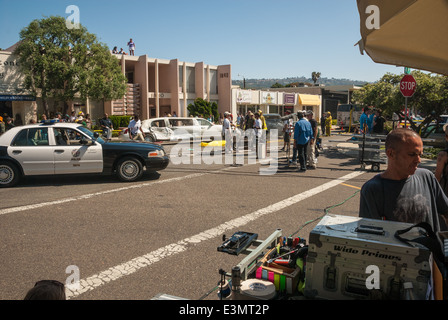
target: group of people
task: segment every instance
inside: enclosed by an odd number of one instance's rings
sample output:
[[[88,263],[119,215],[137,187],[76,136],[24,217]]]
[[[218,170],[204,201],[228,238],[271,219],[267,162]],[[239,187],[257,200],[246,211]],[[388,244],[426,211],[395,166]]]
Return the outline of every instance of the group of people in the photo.
[[[293,126],[291,122],[291,118],[284,121],[283,131],[284,137],[284,145],[282,149],[283,152],[290,142],[291,134],[293,137],[293,154],[290,163],[297,166],[297,158],[299,161],[299,171],[304,172],[308,169],[317,169],[316,142],[318,138],[318,124],[316,119],[314,119],[314,112],[310,110],[305,112],[301,111],[297,112],[297,121]]]
[[[237,116],[236,124],[240,129],[245,131],[251,129],[255,129],[256,127],[256,120],[257,116],[261,122],[260,130],[267,130],[267,127],[265,118],[261,109],[256,112],[253,112],[249,110],[248,110],[246,114],[246,115],[239,113]],[[229,115],[232,120],[232,116],[230,113]]]
[[[40,123],[49,120],[53,120],[59,122],[65,122],[78,123],[82,124],[91,130],[92,122],[89,114],[84,114],[84,112],[80,111],[77,114],[76,111],[72,111],[70,117],[67,113],[64,117],[61,112],[56,112],[55,114],[51,113],[49,118],[45,113],[40,116]],[[18,125],[22,125],[21,121],[14,121],[11,117],[7,116],[4,118],[0,115],[0,135],[4,133],[10,129]],[[29,124],[36,124],[36,118],[30,119]]]
[[[365,107],[361,116],[360,115],[359,123],[360,127],[359,128],[359,133],[364,134],[384,134],[384,126],[386,121],[382,114],[382,110],[378,108]]]
[[[41,122],[47,121],[48,120],[53,120],[59,122],[79,123],[84,125],[85,126],[90,129],[92,128],[92,121],[90,115],[91,114],[86,114],[85,115],[83,111],[75,112],[77,111],[71,111],[70,115],[66,114],[64,117],[61,112],[57,112],[54,114],[50,113],[50,119],[48,119],[47,115],[42,113],[41,118]],[[35,119],[31,119],[29,124],[31,124],[35,123]]]
[[[0,135],[1,135],[7,131],[15,126],[15,125],[12,118],[6,115],[5,118],[5,120],[1,115],[0,118]]]
[[[245,116],[238,114],[237,119],[236,126],[233,122],[233,115],[229,112],[224,112],[224,119],[222,123],[222,135],[226,141],[225,148],[226,153],[233,153],[233,132],[238,126],[239,130],[246,131],[248,132],[244,134],[249,137],[251,141],[251,145],[255,144],[254,148],[256,155],[257,160],[260,156],[259,148],[262,141],[263,143],[263,139],[266,135],[267,128],[266,121],[261,110],[257,110],[259,111],[254,113],[252,111],[248,111]],[[266,130],[264,136],[263,134],[263,130]]]
[[[134,56],[135,48],[135,44],[132,38],[131,38],[127,44],[129,51],[129,55]],[[115,45],[112,51],[113,54],[122,54],[127,55],[126,51],[122,48],[118,51],[117,45],[116,47]]]
[[[144,133],[142,129],[142,124],[140,119],[138,115],[134,115],[128,125],[127,132],[131,140],[139,140],[144,141]],[[113,127],[113,121],[109,118],[109,114],[105,113],[102,119],[99,120],[99,124],[101,128],[104,138],[108,141],[110,141],[112,137]]]

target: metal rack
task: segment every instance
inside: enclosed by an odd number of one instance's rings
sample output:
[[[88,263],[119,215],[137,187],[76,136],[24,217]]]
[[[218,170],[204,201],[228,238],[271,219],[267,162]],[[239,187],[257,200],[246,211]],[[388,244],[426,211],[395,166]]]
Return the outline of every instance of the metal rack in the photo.
[[[387,163],[387,159],[385,154],[384,143],[386,136],[384,135],[357,134],[353,134],[351,139],[355,138],[358,140],[351,140],[350,143],[358,145],[358,148],[352,147],[346,147],[338,146],[338,148],[353,150],[359,150],[359,159],[362,171],[366,168],[366,165],[371,164],[371,171],[377,172],[380,170],[380,166]],[[341,142],[339,141],[331,140],[334,142]]]

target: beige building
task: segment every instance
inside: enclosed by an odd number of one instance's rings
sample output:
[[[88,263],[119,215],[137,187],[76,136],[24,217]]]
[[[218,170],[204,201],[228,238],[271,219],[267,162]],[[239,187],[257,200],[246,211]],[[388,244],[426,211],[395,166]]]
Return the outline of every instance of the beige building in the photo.
[[[231,65],[213,66],[200,62],[196,63],[182,62],[177,59],[169,60],[150,58],[146,55],[138,56],[132,56],[117,54],[117,59],[120,59],[122,70],[128,79],[128,90],[126,96],[122,99],[105,103],[104,110],[110,114],[123,115],[139,114],[143,118],[152,118],[174,113],[180,116],[188,116],[187,106],[193,103],[196,98],[201,98],[207,101],[218,103],[218,112],[222,113],[230,109],[231,103]]]
[[[68,103],[70,111],[89,113],[94,121],[102,117],[105,112],[111,115],[131,115],[138,114],[142,119],[157,117],[175,113],[179,116],[188,116],[187,106],[197,98],[218,103],[218,112],[223,113],[230,110],[232,104],[231,83],[231,65],[214,66],[200,62],[196,63],[182,62],[177,59],[169,60],[150,58],[146,55],[138,56],[116,55],[123,72],[128,80],[127,94],[122,99],[114,101],[73,101]],[[39,119],[43,112],[42,102],[40,98],[32,96],[24,90],[22,85],[23,77],[19,71],[16,57],[12,54],[15,46],[0,52],[0,115],[7,114],[12,117],[19,116],[25,124],[31,119]],[[49,100],[49,113],[63,112],[63,103]]]

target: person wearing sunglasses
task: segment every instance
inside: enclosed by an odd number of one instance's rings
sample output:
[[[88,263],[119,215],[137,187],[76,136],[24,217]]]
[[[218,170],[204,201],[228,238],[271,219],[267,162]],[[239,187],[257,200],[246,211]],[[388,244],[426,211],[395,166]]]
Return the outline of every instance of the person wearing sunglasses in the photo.
[[[58,281],[54,280],[43,280],[36,282],[35,286],[27,292],[26,296],[25,296],[24,300],[66,300],[65,288],[64,284]]]

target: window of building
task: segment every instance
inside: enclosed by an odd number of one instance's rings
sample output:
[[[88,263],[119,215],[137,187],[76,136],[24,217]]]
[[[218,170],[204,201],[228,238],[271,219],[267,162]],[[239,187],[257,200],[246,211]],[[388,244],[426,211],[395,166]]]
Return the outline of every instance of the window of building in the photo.
[[[279,106],[274,105],[270,105],[269,108],[269,113],[279,113]]]
[[[217,75],[217,70],[210,70],[210,94],[218,94],[218,90]]]
[[[193,67],[187,67],[186,70],[186,77],[187,85],[186,83],[187,93],[195,93],[195,68]]]
[[[183,88],[183,66],[179,66],[179,88]]]

